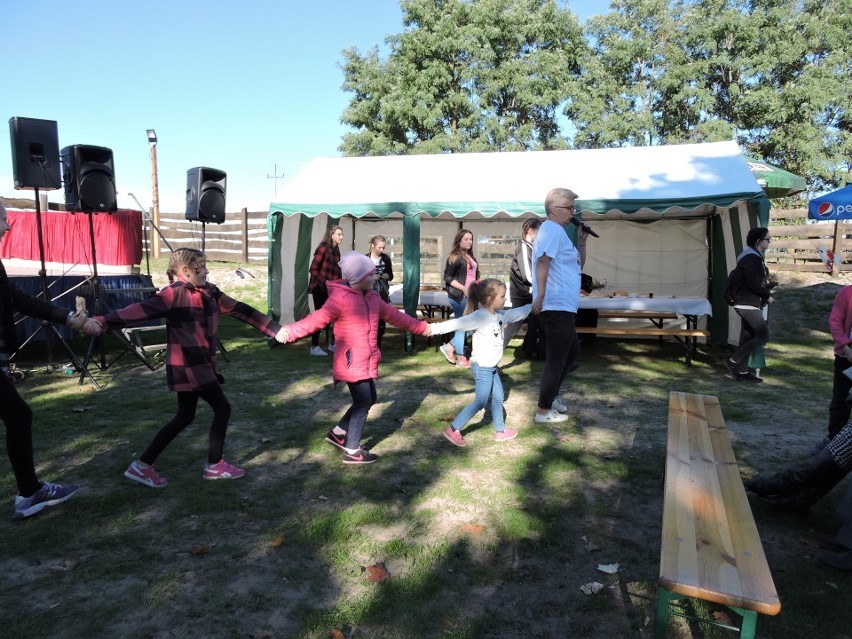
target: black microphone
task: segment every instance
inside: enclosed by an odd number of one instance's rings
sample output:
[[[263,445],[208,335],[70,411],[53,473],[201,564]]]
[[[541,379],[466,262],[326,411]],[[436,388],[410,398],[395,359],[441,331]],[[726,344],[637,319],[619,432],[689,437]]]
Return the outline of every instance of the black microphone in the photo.
[[[570,220],[570,223],[581,228],[583,230],[588,234],[596,238],[600,238],[600,236],[595,232],[587,225],[582,222],[576,217],[572,217]]]

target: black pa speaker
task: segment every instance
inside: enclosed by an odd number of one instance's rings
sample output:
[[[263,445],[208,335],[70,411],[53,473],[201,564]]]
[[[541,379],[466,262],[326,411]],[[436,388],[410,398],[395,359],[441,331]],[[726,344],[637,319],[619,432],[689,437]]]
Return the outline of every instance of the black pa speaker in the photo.
[[[195,167],[187,171],[186,208],[186,220],[222,224],[225,220],[226,173],[220,170],[204,167]]]
[[[67,211],[94,212],[112,212],[117,210],[117,201],[114,172],[113,151],[107,148],[83,145],[76,145],[63,148],[61,153],[65,191],[65,206]]]
[[[18,190],[33,189],[55,190],[61,188],[57,121],[17,117],[12,117],[9,121],[12,157],[14,188]]]

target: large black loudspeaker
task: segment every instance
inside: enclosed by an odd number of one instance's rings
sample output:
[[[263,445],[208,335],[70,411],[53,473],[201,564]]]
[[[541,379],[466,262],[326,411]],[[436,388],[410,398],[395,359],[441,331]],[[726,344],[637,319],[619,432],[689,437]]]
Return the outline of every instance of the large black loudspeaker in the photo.
[[[204,167],[195,167],[187,171],[186,208],[186,220],[222,224],[225,220],[226,178],[226,173],[220,170]]]
[[[14,188],[19,190],[34,189],[55,190],[61,188],[57,122],[46,120],[18,117],[12,117],[9,121],[13,168]]]
[[[83,145],[76,145],[63,148],[61,154],[64,169],[63,174],[65,186],[65,206],[67,211],[96,212],[111,212],[117,210],[117,201],[114,172],[113,151],[107,148]]]

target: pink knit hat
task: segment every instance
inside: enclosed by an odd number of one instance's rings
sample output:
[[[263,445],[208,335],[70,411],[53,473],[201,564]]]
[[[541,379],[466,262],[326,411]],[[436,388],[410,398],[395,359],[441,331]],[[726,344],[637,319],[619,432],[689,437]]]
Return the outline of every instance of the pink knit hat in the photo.
[[[375,272],[376,266],[370,258],[363,254],[357,251],[351,251],[343,256],[339,263],[343,279],[347,279],[351,286],[361,281]]]

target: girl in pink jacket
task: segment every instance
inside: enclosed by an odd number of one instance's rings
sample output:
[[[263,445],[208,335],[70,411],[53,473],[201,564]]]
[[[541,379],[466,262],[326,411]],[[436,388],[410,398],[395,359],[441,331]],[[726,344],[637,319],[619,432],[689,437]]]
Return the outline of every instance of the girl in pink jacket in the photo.
[[[375,381],[381,356],[377,343],[379,319],[415,334],[430,335],[429,324],[410,317],[384,301],[373,288],[375,280],[375,265],[370,258],[356,251],[352,251],[343,256],[339,262],[343,279],[327,283],[329,298],[322,307],[299,321],[282,327],[283,341],[291,342],[320,330],[333,321],[336,347],[333,358],[333,377],[335,384],[340,381],[346,382],[352,397],[352,403],[335,428],[327,433],[326,441],[343,451],[343,464],[363,464],[375,462],[378,457],[360,445],[361,437],[369,410],[376,401]]]

